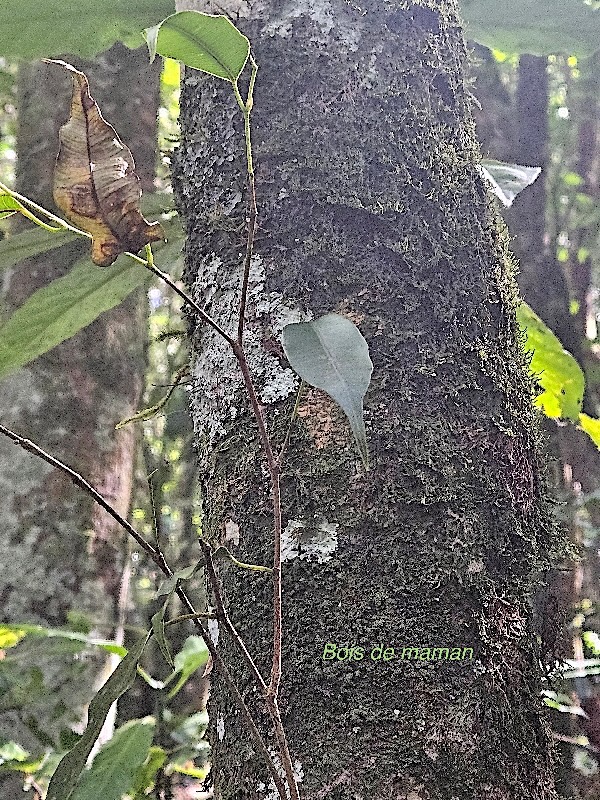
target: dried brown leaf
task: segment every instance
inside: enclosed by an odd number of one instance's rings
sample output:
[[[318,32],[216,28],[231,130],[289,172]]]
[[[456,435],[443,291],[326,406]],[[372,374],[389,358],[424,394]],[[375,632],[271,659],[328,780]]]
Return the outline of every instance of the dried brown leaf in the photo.
[[[141,192],[131,152],[121,140],[113,127],[104,120],[98,106],[91,96],[87,76],[64,61],[46,59],[47,63],[58,64],[73,74],[73,91],[70,118],[59,131],[60,146],[54,173],[54,200],[69,221],[92,235],[92,261],[99,266],[110,266],[122,252],[136,253],[147,244],[164,239],[164,232],[159,223],[149,223],[142,215],[139,208]]]

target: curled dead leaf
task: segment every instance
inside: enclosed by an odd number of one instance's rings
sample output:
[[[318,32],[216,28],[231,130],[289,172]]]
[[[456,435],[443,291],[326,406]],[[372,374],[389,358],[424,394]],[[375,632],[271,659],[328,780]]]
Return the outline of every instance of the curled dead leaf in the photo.
[[[114,128],[104,120],[98,106],[91,96],[87,76],[63,60],[45,59],[46,63],[58,64],[73,74],[73,91],[70,118],[61,128],[59,133],[60,145],[55,168],[53,194],[56,204],[71,222],[92,235],[92,261],[99,266],[110,266],[122,252],[136,253],[147,244],[164,239],[164,231],[159,223],[148,223],[139,210],[141,192],[132,155],[129,149],[120,139]]]

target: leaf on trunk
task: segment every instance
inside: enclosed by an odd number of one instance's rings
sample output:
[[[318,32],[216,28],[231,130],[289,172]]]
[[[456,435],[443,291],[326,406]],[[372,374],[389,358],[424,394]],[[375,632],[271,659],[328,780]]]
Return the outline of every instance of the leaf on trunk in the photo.
[[[73,91],[70,119],[59,129],[60,146],[55,168],[53,193],[56,204],[71,222],[92,235],[93,239],[91,258],[97,266],[110,266],[122,252],[136,253],[146,244],[162,240],[165,234],[159,223],[149,223],[142,215],[139,208],[141,193],[130,150],[122,143],[114,128],[104,120],[98,106],[91,96],[87,76],[66,62],[58,60],[46,60],[47,63],[58,64],[73,74]]]
[[[283,348],[292,368],[305,382],[326,392],[340,405],[349,420],[364,466],[368,470],[368,451],[363,413],[363,398],[369,386],[373,366],[369,355],[368,344],[356,326],[347,318],[337,314],[329,314],[307,323],[293,323],[284,327],[282,337]]]

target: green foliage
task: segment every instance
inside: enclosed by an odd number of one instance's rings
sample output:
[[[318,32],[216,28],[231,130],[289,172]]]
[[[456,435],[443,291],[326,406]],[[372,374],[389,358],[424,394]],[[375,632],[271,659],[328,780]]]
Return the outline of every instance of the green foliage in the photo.
[[[236,82],[244,67],[250,53],[250,44],[247,38],[237,30],[227,17],[220,15],[211,15],[193,11],[182,11],[168,17],[157,25],[144,31],[152,61],[157,54],[179,60],[186,65],[231,82]]]
[[[70,800],[92,749],[99,735],[112,703],[131,687],[136,677],[138,662],[148,641],[150,633],[131,647],[126,655],[90,703],[88,714],[88,725],[80,740],[61,760],[49,784],[46,800]]]
[[[76,234],[66,230],[54,233],[38,228],[8,236],[0,242],[0,271],[11,267],[25,259],[59,247],[78,238]]]
[[[282,340],[285,353],[292,368],[305,382],[326,392],[339,404],[348,418],[364,465],[368,470],[368,451],[363,413],[363,399],[369,385],[373,366],[369,355],[367,343],[357,327],[348,318],[335,314],[328,314],[314,321],[287,325],[283,330]]]
[[[494,0],[460,0],[461,14],[465,23],[465,35],[486,46],[512,53],[526,53],[545,55],[562,52],[582,56],[590,55],[600,48],[600,11],[594,3],[583,0],[505,0],[501,2]]]
[[[130,793],[135,799],[147,797],[147,791],[151,788],[155,781],[158,770],[162,768],[167,760],[167,754],[163,748],[159,746],[152,746],[149,750],[148,754],[144,762],[138,769],[135,777],[132,783]]]
[[[0,328],[0,378],[31,361],[72,336],[95,320],[102,313],[116,306],[138,287],[149,282],[153,276],[140,264],[122,256],[112,266],[100,270],[92,264],[87,256],[78,262],[68,274],[55,280],[30,296]],[[176,239],[159,247],[160,257],[169,263],[177,259],[180,253],[182,243],[180,239]]]
[[[120,800],[123,794],[131,789],[138,772],[147,759],[152,742],[155,725],[154,718],[148,717],[143,719],[131,720],[119,728],[114,735],[101,749],[96,756],[90,769],[84,772],[72,796],[72,800]]]
[[[97,647],[107,652],[124,656],[127,652],[125,648],[113,642],[102,640],[87,636],[81,633],[62,629],[44,627],[40,625],[26,624],[12,624],[0,623],[0,649],[7,649],[15,646],[27,636],[35,638],[61,639],[71,642],[75,642],[90,646]]]
[[[174,664],[169,645],[165,635],[165,628],[164,619],[171,597],[170,593],[159,611],[154,614],[151,619],[152,632],[163,655],[168,665],[173,668]]]
[[[533,311],[526,303],[522,303],[517,310],[517,318],[520,325],[526,329],[527,338],[525,346],[528,351],[532,351],[531,369],[543,390],[542,394],[536,399],[536,403],[548,417],[568,419],[577,423],[580,414],[585,382],[583,373],[579,365],[572,355],[565,350],[556,336]]]
[[[165,683],[167,684],[179,676],[176,684],[169,692],[168,697],[172,698],[177,694],[194,672],[207,662],[209,655],[206,645],[202,638],[198,636],[192,635],[187,638],[182,648],[175,657],[173,673],[168,677]]]
[[[511,164],[491,159],[484,159],[481,163],[481,169],[484,176],[491,185],[493,191],[505,207],[510,207],[518,194],[534,182],[541,172],[541,167],[529,167],[515,164]]]
[[[31,59],[69,54],[90,57],[106,50],[119,40],[129,47],[136,48],[143,44],[141,31],[174,11],[175,5],[173,0],[145,0],[139,3],[128,0],[104,0],[100,3],[95,0],[43,0],[20,0],[18,7],[12,2],[0,2],[0,51],[4,56]]]

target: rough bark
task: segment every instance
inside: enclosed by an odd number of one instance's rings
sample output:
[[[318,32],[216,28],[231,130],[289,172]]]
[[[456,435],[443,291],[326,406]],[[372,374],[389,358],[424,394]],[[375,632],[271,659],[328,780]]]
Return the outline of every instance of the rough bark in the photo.
[[[283,324],[335,311],[353,318],[367,338],[375,368],[365,410],[372,461],[371,472],[364,473],[343,416],[323,393],[306,391],[283,468],[283,514],[290,557],[284,563],[284,674],[281,703],[303,797],[310,798],[553,800],[550,732],[540,717],[538,654],[532,627],[531,593],[534,575],[547,564],[552,531],[529,381],[514,316],[517,294],[505,232],[476,167],[478,154],[463,77],[465,50],[454,2],[330,2],[278,2],[234,4],[261,65],[255,99],[254,131],[260,226],[252,268],[247,346],[273,439],[281,444],[294,400],[295,382],[282,357],[279,339]],[[182,96],[182,142],[174,179],[187,230],[186,279],[195,297],[228,329],[234,328],[246,206],[242,130],[236,106],[227,87],[188,69]],[[265,466],[231,353],[205,326],[194,330],[194,414],[207,536],[227,543],[241,560],[269,563],[272,549],[272,522]],[[214,675],[211,716],[216,798],[224,800],[274,797],[263,768],[220,680]],[[232,615],[266,673],[269,667],[271,590],[269,578],[224,569],[226,596]],[[222,630],[218,641],[267,735],[270,727],[240,659]],[[402,647],[473,647],[473,661],[401,660]],[[326,644],[364,647],[362,661],[322,659]],[[395,648],[395,659],[371,661],[371,649],[378,644]],[[303,525],[300,547],[290,532]],[[184,0],[179,8],[207,9]]]
[[[121,514],[127,515],[130,501],[134,450],[134,427],[115,431],[115,424],[137,409],[143,387],[145,320],[145,297],[140,291],[121,306],[101,316],[93,325],[3,381],[0,388],[2,422],[37,442],[87,477],[109,500]],[[8,620],[64,625],[70,611],[106,637],[116,622],[116,606],[126,554],[122,530],[63,475],[4,440],[0,442],[0,484],[3,501],[0,513],[0,562],[11,567],[0,574],[1,615]],[[92,93],[106,116],[132,150],[143,187],[151,191],[155,172],[158,92],[158,68],[149,68],[144,50],[133,52],[120,45],[80,67],[89,75]],[[42,64],[26,64],[20,73],[17,189],[53,209],[51,182],[58,144],[58,128],[67,121],[72,81],[60,69]],[[49,736],[79,715],[82,704],[88,701],[100,664],[77,661],[67,669],[66,654],[49,660],[46,650],[32,659],[43,658],[45,689],[25,702],[26,711]],[[4,314],[20,304],[35,290],[68,271],[87,246],[76,244],[25,262],[4,275]],[[3,720],[12,737],[35,746],[18,710]],[[23,680],[32,664],[23,662]]]

